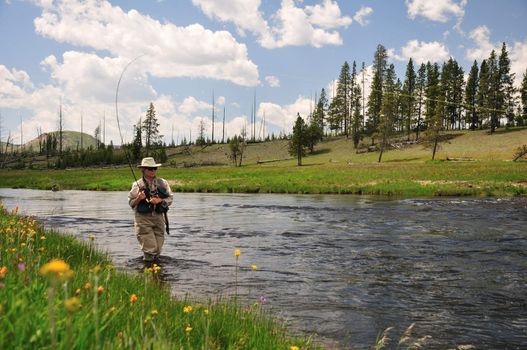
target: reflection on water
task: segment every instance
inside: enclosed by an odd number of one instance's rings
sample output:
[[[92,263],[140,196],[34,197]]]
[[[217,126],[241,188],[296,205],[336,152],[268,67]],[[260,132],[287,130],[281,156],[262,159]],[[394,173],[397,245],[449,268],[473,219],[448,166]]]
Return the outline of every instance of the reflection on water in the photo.
[[[167,238],[162,258],[163,278],[171,284],[176,294],[209,297],[234,293],[234,248],[241,249],[238,291],[246,302],[253,302],[264,296],[275,313],[288,320],[296,330],[319,334],[322,339],[336,342],[344,348],[363,349],[372,344],[379,332],[390,326],[396,327],[393,335],[397,338],[410,323],[415,322],[414,334],[433,336],[431,347],[443,349],[460,344],[474,344],[479,349],[519,349],[527,347],[527,201],[523,199],[429,199],[385,201],[349,196],[250,195],[230,194],[178,194],[169,213],[172,234]],[[94,234],[98,246],[110,253],[115,264],[133,270],[140,269],[140,250],[133,233],[132,211],[127,207],[126,192],[45,191],[0,189],[0,198],[9,209],[19,204],[22,211],[42,218],[46,224],[84,239]],[[250,270],[253,263],[259,267],[257,271]]]

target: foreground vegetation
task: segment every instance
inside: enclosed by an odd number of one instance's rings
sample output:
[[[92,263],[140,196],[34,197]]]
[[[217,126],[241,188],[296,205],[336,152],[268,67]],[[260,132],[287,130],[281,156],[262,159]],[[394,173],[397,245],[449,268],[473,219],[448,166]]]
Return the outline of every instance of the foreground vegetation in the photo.
[[[268,315],[260,304],[241,306],[233,300],[198,302],[190,300],[177,300],[172,297],[169,289],[156,278],[160,267],[156,265],[145,269],[144,275],[132,275],[114,270],[108,258],[88,243],[79,242],[70,237],[46,231],[35,219],[16,215],[16,209],[9,213],[0,203],[0,327],[0,349],[38,348],[43,349],[281,349],[313,349],[317,347],[308,340],[290,337],[282,325]]]

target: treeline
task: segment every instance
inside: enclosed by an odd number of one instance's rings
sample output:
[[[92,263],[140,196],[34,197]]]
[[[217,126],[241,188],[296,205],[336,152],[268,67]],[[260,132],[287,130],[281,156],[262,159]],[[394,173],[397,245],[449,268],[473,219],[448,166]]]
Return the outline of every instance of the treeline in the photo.
[[[319,133],[312,134],[313,128],[337,135],[344,135],[352,139],[356,150],[365,136],[371,137],[371,145],[361,145],[379,151],[379,162],[392,135],[404,136],[407,141],[423,141],[431,145],[434,159],[441,133],[446,130],[477,129],[487,129],[493,134],[498,127],[505,126],[509,127],[527,125],[527,70],[523,77],[520,89],[514,86],[515,74],[511,73],[510,60],[505,42],[499,55],[493,50],[488,57],[479,64],[475,60],[466,79],[464,69],[452,58],[442,64],[427,62],[416,67],[412,59],[408,60],[404,80],[398,78],[393,64],[388,64],[388,56],[386,48],[379,44],[374,54],[370,94],[366,97],[364,93],[366,68],[364,62],[359,72],[355,60],[351,66],[346,61],[341,68],[334,95],[329,102],[325,89],[321,91],[315,110],[308,118],[308,123],[304,127],[298,119],[294,129],[291,154],[304,154],[306,149],[313,148],[313,143],[322,137]],[[300,138],[294,133],[304,130]]]

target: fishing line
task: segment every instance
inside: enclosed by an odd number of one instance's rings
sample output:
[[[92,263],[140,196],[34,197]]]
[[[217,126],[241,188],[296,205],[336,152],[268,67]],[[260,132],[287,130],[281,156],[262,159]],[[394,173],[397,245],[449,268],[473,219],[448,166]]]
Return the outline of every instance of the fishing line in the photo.
[[[124,139],[123,139],[121,130],[120,125],[118,113],[118,97],[120,84],[124,74],[130,65],[143,56],[146,54],[142,54],[136,57],[127,64],[122,71],[116,87],[115,104],[117,124],[121,141],[121,146],[123,149],[129,165],[131,171],[135,181],[137,184],[137,178],[134,171],[132,166],[130,157],[126,148],[124,144]]]

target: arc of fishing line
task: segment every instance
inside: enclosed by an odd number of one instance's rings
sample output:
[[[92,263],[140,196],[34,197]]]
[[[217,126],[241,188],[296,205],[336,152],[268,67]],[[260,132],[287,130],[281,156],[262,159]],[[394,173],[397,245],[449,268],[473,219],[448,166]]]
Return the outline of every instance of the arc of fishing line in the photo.
[[[137,178],[134,171],[132,166],[130,157],[125,147],[120,125],[118,113],[118,97],[120,84],[123,77],[126,71],[130,65],[143,56],[145,56],[145,54],[141,54],[130,61],[123,69],[119,78],[116,89],[115,100],[116,117],[117,123],[118,128],[121,141],[121,146],[123,149],[125,154],[131,171],[134,178],[135,182],[137,182]]]

